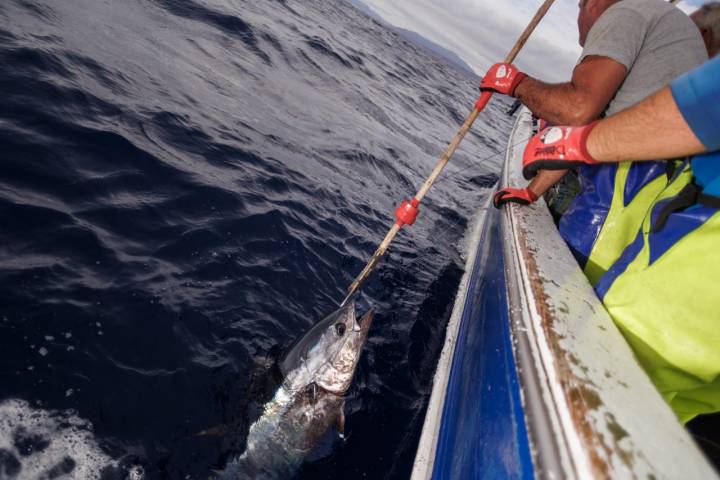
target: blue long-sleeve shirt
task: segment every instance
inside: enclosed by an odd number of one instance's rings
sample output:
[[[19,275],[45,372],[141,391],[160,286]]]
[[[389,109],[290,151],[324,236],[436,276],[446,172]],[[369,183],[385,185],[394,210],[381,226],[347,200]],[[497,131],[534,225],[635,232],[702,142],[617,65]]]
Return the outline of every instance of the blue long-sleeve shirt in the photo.
[[[716,196],[720,196],[720,55],[674,80],[671,85],[672,95],[680,111],[688,125],[709,153],[694,157],[691,164],[697,183],[705,193]]]

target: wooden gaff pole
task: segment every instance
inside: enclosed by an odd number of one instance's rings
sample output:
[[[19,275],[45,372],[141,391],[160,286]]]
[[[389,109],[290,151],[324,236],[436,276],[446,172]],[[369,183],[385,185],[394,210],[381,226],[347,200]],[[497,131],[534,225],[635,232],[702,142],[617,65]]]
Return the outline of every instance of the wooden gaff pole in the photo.
[[[420,202],[435,182],[480,113],[485,107],[492,96],[492,92],[484,92],[478,99],[473,109],[458,132],[452,140],[441,158],[414,198]],[[365,267],[356,278],[348,289],[348,293],[342,303],[343,306],[365,281],[385,253],[390,244],[403,225],[396,222],[392,226],[379,246]],[[512,63],[527,41],[530,36],[554,2],[554,0],[546,0],[540,7],[516,42],[504,61],[508,63]]]

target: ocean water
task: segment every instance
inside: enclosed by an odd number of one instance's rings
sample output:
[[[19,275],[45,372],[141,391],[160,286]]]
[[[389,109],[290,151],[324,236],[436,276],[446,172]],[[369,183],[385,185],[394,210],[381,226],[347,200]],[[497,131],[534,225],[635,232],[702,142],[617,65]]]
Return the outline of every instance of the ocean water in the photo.
[[[477,94],[477,80],[410,43],[342,1],[308,0],[2,0],[0,12],[0,478],[205,479],[243,448],[248,426],[258,415],[268,386],[268,365],[292,340],[333,309],[390,226],[395,205],[416,191],[469,111]],[[494,100],[478,121],[438,183],[425,199],[418,222],[399,235],[386,258],[364,288],[360,308],[375,307],[377,314],[347,404],[347,440],[320,448],[298,475],[304,479],[408,478],[445,329],[464,261],[466,231],[497,178],[510,121],[503,112],[508,103]],[[197,435],[206,430],[226,431],[224,435]]]

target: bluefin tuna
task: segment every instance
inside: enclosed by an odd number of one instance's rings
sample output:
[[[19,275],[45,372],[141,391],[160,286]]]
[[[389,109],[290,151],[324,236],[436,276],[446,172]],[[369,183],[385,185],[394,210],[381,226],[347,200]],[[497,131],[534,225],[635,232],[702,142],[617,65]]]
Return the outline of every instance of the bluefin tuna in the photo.
[[[350,386],[368,334],[373,314],[371,310],[360,319],[356,319],[354,302],[350,302],[314,326],[296,342],[280,362],[280,369],[283,374],[283,381],[272,399],[265,405],[262,416],[250,426],[245,453],[227,464],[226,469],[218,475],[221,480],[250,479],[267,480],[291,478],[298,470],[303,461],[331,426],[335,426],[341,435],[344,430],[344,396]]]

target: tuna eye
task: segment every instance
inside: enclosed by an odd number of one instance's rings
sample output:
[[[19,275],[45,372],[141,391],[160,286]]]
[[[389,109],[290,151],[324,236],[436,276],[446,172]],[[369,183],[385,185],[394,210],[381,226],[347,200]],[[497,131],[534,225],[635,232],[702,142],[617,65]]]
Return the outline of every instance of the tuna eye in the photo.
[[[346,330],[346,326],[345,325],[341,323],[337,323],[336,325],[335,323],[335,329],[338,336],[343,336]]]

